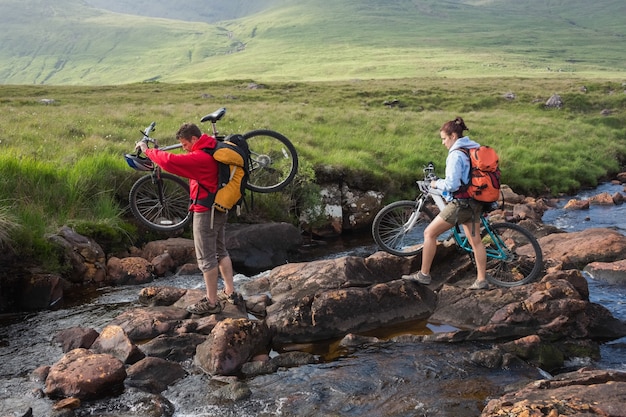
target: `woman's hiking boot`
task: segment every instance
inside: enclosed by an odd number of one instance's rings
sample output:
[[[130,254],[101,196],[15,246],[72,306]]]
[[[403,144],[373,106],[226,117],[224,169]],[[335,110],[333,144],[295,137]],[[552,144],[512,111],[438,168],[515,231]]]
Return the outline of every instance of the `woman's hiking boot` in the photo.
[[[419,271],[418,272],[413,274],[408,275],[404,275],[403,274],[402,279],[406,279],[411,280],[424,285],[429,285],[432,281],[432,277],[429,275],[424,274]]]
[[[489,289],[489,284],[486,280],[480,281],[476,280],[468,289],[473,290],[484,290]]]

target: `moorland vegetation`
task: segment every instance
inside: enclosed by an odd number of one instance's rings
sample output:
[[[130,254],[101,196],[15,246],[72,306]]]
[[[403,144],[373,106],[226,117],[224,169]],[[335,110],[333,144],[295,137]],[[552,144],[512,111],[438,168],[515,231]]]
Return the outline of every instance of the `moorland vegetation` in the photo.
[[[624,168],[626,160],[626,96],[622,82],[564,78],[560,79],[419,79],[286,83],[255,83],[249,80],[208,83],[167,84],[155,83],[97,87],[53,86],[0,86],[0,162],[1,244],[19,251],[24,259],[52,259],[56,257],[44,236],[67,224],[86,234],[128,246],[150,237],[137,232],[127,208],[127,194],[140,173],[128,168],[122,154],[132,152],[143,128],[152,121],[158,122],[155,137],[163,144],[174,143],[174,131],[185,121],[198,122],[203,115],[225,105],[229,113],[219,124],[223,133],[272,128],[291,138],[299,153],[302,165],[295,184],[280,194],[255,195],[256,217],[297,223],[297,210],[317,199],[314,172],[322,167],[355,173],[366,178],[371,187],[385,192],[388,200],[414,197],[414,183],[424,165],[432,160],[443,171],[446,153],[439,140],[438,129],[443,122],[461,114],[466,120],[472,138],[499,150],[504,182],[522,194],[555,195],[593,186]],[[564,103],[561,109],[547,108],[544,104],[556,91]]]
[[[439,140],[438,129],[443,122],[461,114],[467,122],[472,138],[497,148],[502,159],[503,181],[522,194],[558,195],[594,185],[624,168],[626,157],[626,87],[623,13],[626,5],[622,0],[597,1],[484,0],[338,0],[267,0],[252,2],[234,0],[221,9],[219,0],[59,0],[52,3],[35,0],[7,0],[0,3],[0,144],[0,251],[15,251],[21,259],[52,264],[57,257],[45,236],[67,223],[86,235],[127,246],[152,237],[138,232],[127,210],[127,194],[139,174],[126,166],[122,154],[132,151],[140,130],[153,120],[157,122],[156,138],[170,144],[177,127],[225,105],[229,113],[220,125],[223,132],[241,132],[257,128],[275,129],[291,138],[301,157],[300,173],[293,186],[279,194],[255,195],[255,211],[260,218],[297,222],[298,211],[319,200],[314,174],[322,167],[358,175],[371,187],[384,191],[387,199],[412,198],[422,165],[433,160],[442,171],[446,153]],[[564,107],[556,109],[543,105],[554,94],[560,94]]]

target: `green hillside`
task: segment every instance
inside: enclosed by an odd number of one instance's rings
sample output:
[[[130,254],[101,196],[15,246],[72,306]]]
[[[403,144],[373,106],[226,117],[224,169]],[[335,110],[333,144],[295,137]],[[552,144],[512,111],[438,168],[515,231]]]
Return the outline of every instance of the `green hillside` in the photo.
[[[236,1],[222,7],[218,1],[131,2],[124,0],[105,1],[58,0],[52,3],[41,0],[6,0],[0,3],[0,21],[4,30],[0,34],[0,84],[52,84],[101,85],[150,81],[183,82],[235,79],[252,79],[256,81],[326,80],[418,77],[497,77],[510,76],[543,77],[560,75],[607,78],[624,78],[626,69],[626,3],[622,0],[604,0],[593,2],[582,0],[345,0],[329,2],[322,0],[268,0],[256,2]],[[236,17],[211,24],[215,19]]]
[[[164,18],[195,22],[215,23],[220,21],[236,19],[259,12],[283,2],[284,0],[183,0],[84,0],[88,5],[105,10],[126,14],[150,17]]]

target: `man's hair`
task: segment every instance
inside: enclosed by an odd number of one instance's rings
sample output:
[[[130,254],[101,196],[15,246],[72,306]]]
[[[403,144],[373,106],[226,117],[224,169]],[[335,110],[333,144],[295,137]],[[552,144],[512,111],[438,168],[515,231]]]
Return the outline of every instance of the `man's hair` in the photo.
[[[176,134],[176,140],[184,139],[189,140],[194,136],[199,137],[203,134],[202,133],[199,127],[192,123],[184,123],[179,129]]]

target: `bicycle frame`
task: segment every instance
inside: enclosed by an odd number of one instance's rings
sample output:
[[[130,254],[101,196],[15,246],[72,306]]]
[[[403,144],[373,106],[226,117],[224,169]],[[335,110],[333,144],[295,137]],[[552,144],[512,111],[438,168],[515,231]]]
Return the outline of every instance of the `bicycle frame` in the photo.
[[[493,233],[489,224],[488,218],[484,214],[480,216],[481,230],[484,230],[486,234],[483,238],[483,240],[487,238],[495,245],[495,248],[490,245],[485,247],[487,256],[487,258],[501,260],[506,260],[509,256],[507,247],[499,235]],[[470,253],[474,252],[467,238],[460,230],[459,226],[455,226],[453,233],[455,239],[460,248]]]
[[[405,230],[409,230],[414,226],[425,203],[430,197],[441,212],[447,204],[445,200],[439,191],[430,187],[430,181],[426,180],[424,181],[417,181],[421,194],[417,200],[417,209],[405,226]],[[506,249],[506,246],[499,236],[493,233],[490,227],[486,213],[481,213],[480,220],[481,228],[486,232],[488,237],[495,246],[495,248],[490,246],[486,248],[488,258],[503,260],[509,256]],[[473,254],[473,250],[467,237],[458,225],[454,225],[452,233],[457,245],[463,250]]]

